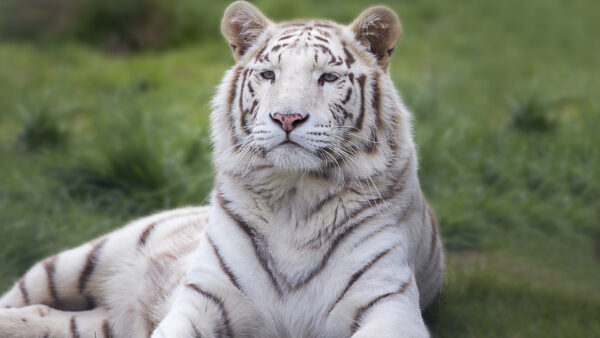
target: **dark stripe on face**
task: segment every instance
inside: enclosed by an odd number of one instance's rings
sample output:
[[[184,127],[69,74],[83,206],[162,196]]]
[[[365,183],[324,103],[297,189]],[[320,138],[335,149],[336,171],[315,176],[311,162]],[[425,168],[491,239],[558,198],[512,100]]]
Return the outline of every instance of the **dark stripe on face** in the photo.
[[[332,54],[329,48],[326,46],[322,44],[313,44],[312,47],[319,48],[324,52],[322,53]]]
[[[234,146],[234,150],[238,150],[239,146],[239,141],[235,131],[236,129],[234,125],[233,110],[233,105],[235,97],[237,90],[237,84],[241,71],[241,67],[237,66],[234,71],[234,76],[231,84],[230,85],[230,89],[228,101],[228,105],[229,109],[228,113],[228,117],[230,125],[229,131],[231,135],[232,140],[231,141]]]
[[[262,55],[265,50],[267,46],[267,44],[265,44],[259,51],[256,55],[255,57],[255,61],[257,62],[261,59],[263,55]]]
[[[190,288],[212,302],[218,309],[223,321],[223,327],[215,330],[215,337],[233,337],[233,330],[232,330],[228,313],[225,308],[223,302],[220,298],[213,294],[208,292],[193,284],[186,284],[186,287]]]
[[[113,337],[112,331],[107,320],[105,318],[102,323],[102,330],[104,338],[109,338]]]
[[[338,297],[335,302],[331,305],[328,311],[328,315],[335,307],[344,297],[349,290],[358,279],[381,259],[389,253],[394,248],[392,247],[380,253],[359,270],[352,275],[346,286],[342,292]]]
[[[75,316],[72,316],[70,320],[70,330],[72,338],[78,338],[80,337],[77,326]]]
[[[349,87],[347,92],[344,98],[341,102],[343,103],[341,104],[345,104],[350,100],[352,92],[352,87]]]
[[[243,72],[242,77],[242,81],[240,87],[239,100],[238,98],[239,104],[239,109],[241,121],[242,130],[245,134],[249,134],[249,132],[246,127],[245,129],[244,115],[245,113],[243,107],[243,102],[244,90],[246,82],[249,69],[245,69]]]
[[[56,286],[54,278],[55,274],[57,256],[53,256],[43,262],[43,266],[46,272],[48,283],[48,287],[50,295],[52,299],[53,305],[60,309],[60,303]]]
[[[317,35],[315,35],[314,38],[318,40],[322,41],[326,43],[330,43],[328,42],[330,41]]]
[[[220,266],[223,271],[228,277],[231,283],[239,290],[243,293],[242,289],[239,283],[233,273],[229,267],[224,261],[223,257],[211,237],[207,234],[206,233],[206,237],[214,252],[218,260]]]
[[[82,271],[79,278],[79,283],[78,290],[80,294],[84,291],[87,284],[95,269],[99,259],[101,250],[107,241],[107,237],[96,244],[87,255],[86,262]]]
[[[282,41],[288,39],[289,39],[295,36],[295,34],[289,34],[284,36],[283,36],[278,39],[278,41]]]
[[[381,118],[380,113],[381,107],[380,90],[380,86],[379,82],[380,80],[380,76],[379,72],[375,72],[373,76],[372,84],[373,90],[372,103],[372,107],[375,113],[376,117],[376,128],[379,128],[381,125]]]
[[[356,310],[353,322],[351,328],[353,335],[360,327],[360,322],[365,312],[369,311],[371,308],[380,302],[392,296],[403,294],[406,290],[410,284],[411,280],[410,278],[407,282],[403,283],[398,291],[387,293],[382,295],[375,298],[365,305],[361,307]]]
[[[343,45],[343,49],[345,56],[345,61],[348,68],[350,68],[353,63],[355,62],[355,58],[352,55],[347,48],[345,44]]]
[[[238,215],[231,210],[228,206],[230,202],[224,198],[222,194],[219,191],[216,196],[218,201],[219,205],[223,210],[235,223],[250,239],[255,252],[256,257],[264,271],[266,272],[272,284],[280,296],[284,295],[272,272],[268,266],[266,257],[264,255],[264,251],[259,249],[257,242],[258,240],[256,231],[244,220]]]
[[[253,87],[252,86],[250,81],[249,80],[247,86],[250,93],[254,98],[255,95],[255,91]]]
[[[316,29],[316,31],[320,33],[322,35],[328,38],[329,37],[331,36],[328,32],[322,29]]]
[[[27,291],[25,284],[25,280],[24,277],[20,279],[19,279],[18,283],[19,289],[22,295],[23,301],[26,304],[24,305],[29,305],[31,304],[28,292]]]
[[[359,131],[362,129],[363,122],[364,118],[365,106],[365,97],[364,99],[365,93],[365,89],[364,87],[366,78],[367,77],[363,74],[359,76],[357,80],[359,84],[360,90],[360,98],[361,100],[360,105],[360,109],[358,118],[356,122],[355,128]]]
[[[251,134],[249,133],[251,132],[247,126],[246,119],[249,113],[252,117],[258,103],[258,100],[254,100],[250,109],[245,111],[241,112],[240,119],[241,126],[243,131],[247,134]]]
[[[369,153],[373,153],[377,148],[378,142],[377,130],[375,126],[374,125],[371,129],[370,134],[365,144],[365,149],[364,147],[365,152]]]

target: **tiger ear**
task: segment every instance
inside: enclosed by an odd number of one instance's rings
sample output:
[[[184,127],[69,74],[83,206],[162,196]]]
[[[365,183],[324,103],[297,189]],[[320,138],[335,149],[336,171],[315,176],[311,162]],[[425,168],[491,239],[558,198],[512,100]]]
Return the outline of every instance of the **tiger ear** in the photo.
[[[252,45],[264,31],[270,22],[258,9],[249,3],[244,1],[236,1],[226,8],[221,25],[221,32],[229,44],[232,50],[234,58],[237,61]]]
[[[376,6],[365,10],[350,26],[355,35],[355,38],[368,49],[371,53],[375,55],[381,67],[386,70],[391,59],[394,49],[402,34],[402,28],[399,20],[396,14],[389,8],[382,6]]]

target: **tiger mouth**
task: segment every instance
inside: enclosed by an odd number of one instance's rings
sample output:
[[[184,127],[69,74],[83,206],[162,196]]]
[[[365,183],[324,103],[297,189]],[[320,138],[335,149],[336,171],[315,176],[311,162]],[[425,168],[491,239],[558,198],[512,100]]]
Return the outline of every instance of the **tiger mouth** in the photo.
[[[285,139],[287,140],[283,141],[274,147],[274,149],[276,148],[288,146],[291,147],[296,147],[301,149],[309,153],[313,153],[312,152],[303,146],[298,143],[293,141],[289,139]]]

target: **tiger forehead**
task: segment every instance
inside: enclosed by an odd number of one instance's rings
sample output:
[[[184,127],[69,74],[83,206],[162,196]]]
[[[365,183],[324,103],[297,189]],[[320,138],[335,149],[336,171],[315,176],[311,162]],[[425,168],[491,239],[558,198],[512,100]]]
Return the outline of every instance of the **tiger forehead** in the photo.
[[[270,42],[275,43],[279,43],[289,45],[304,43],[323,43],[327,44],[340,39],[341,29],[331,22],[325,21],[295,21],[278,25],[279,31]]]
[[[314,66],[326,64],[329,66],[339,66],[345,63],[348,69],[355,60],[342,36],[342,28],[333,22],[321,20],[297,21],[283,23],[277,25],[277,31],[274,32],[264,46],[258,53],[255,61],[262,62],[281,63],[282,55],[286,52],[291,50],[302,51],[314,51]]]

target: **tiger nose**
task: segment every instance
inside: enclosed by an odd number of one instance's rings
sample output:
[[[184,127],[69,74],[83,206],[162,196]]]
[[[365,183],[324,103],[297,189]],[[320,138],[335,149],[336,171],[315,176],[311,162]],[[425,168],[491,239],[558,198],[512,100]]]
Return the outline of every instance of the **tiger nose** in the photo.
[[[308,114],[304,117],[300,114],[288,114],[274,113],[270,118],[277,124],[286,132],[290,132],[301,124],[308,119]]]

